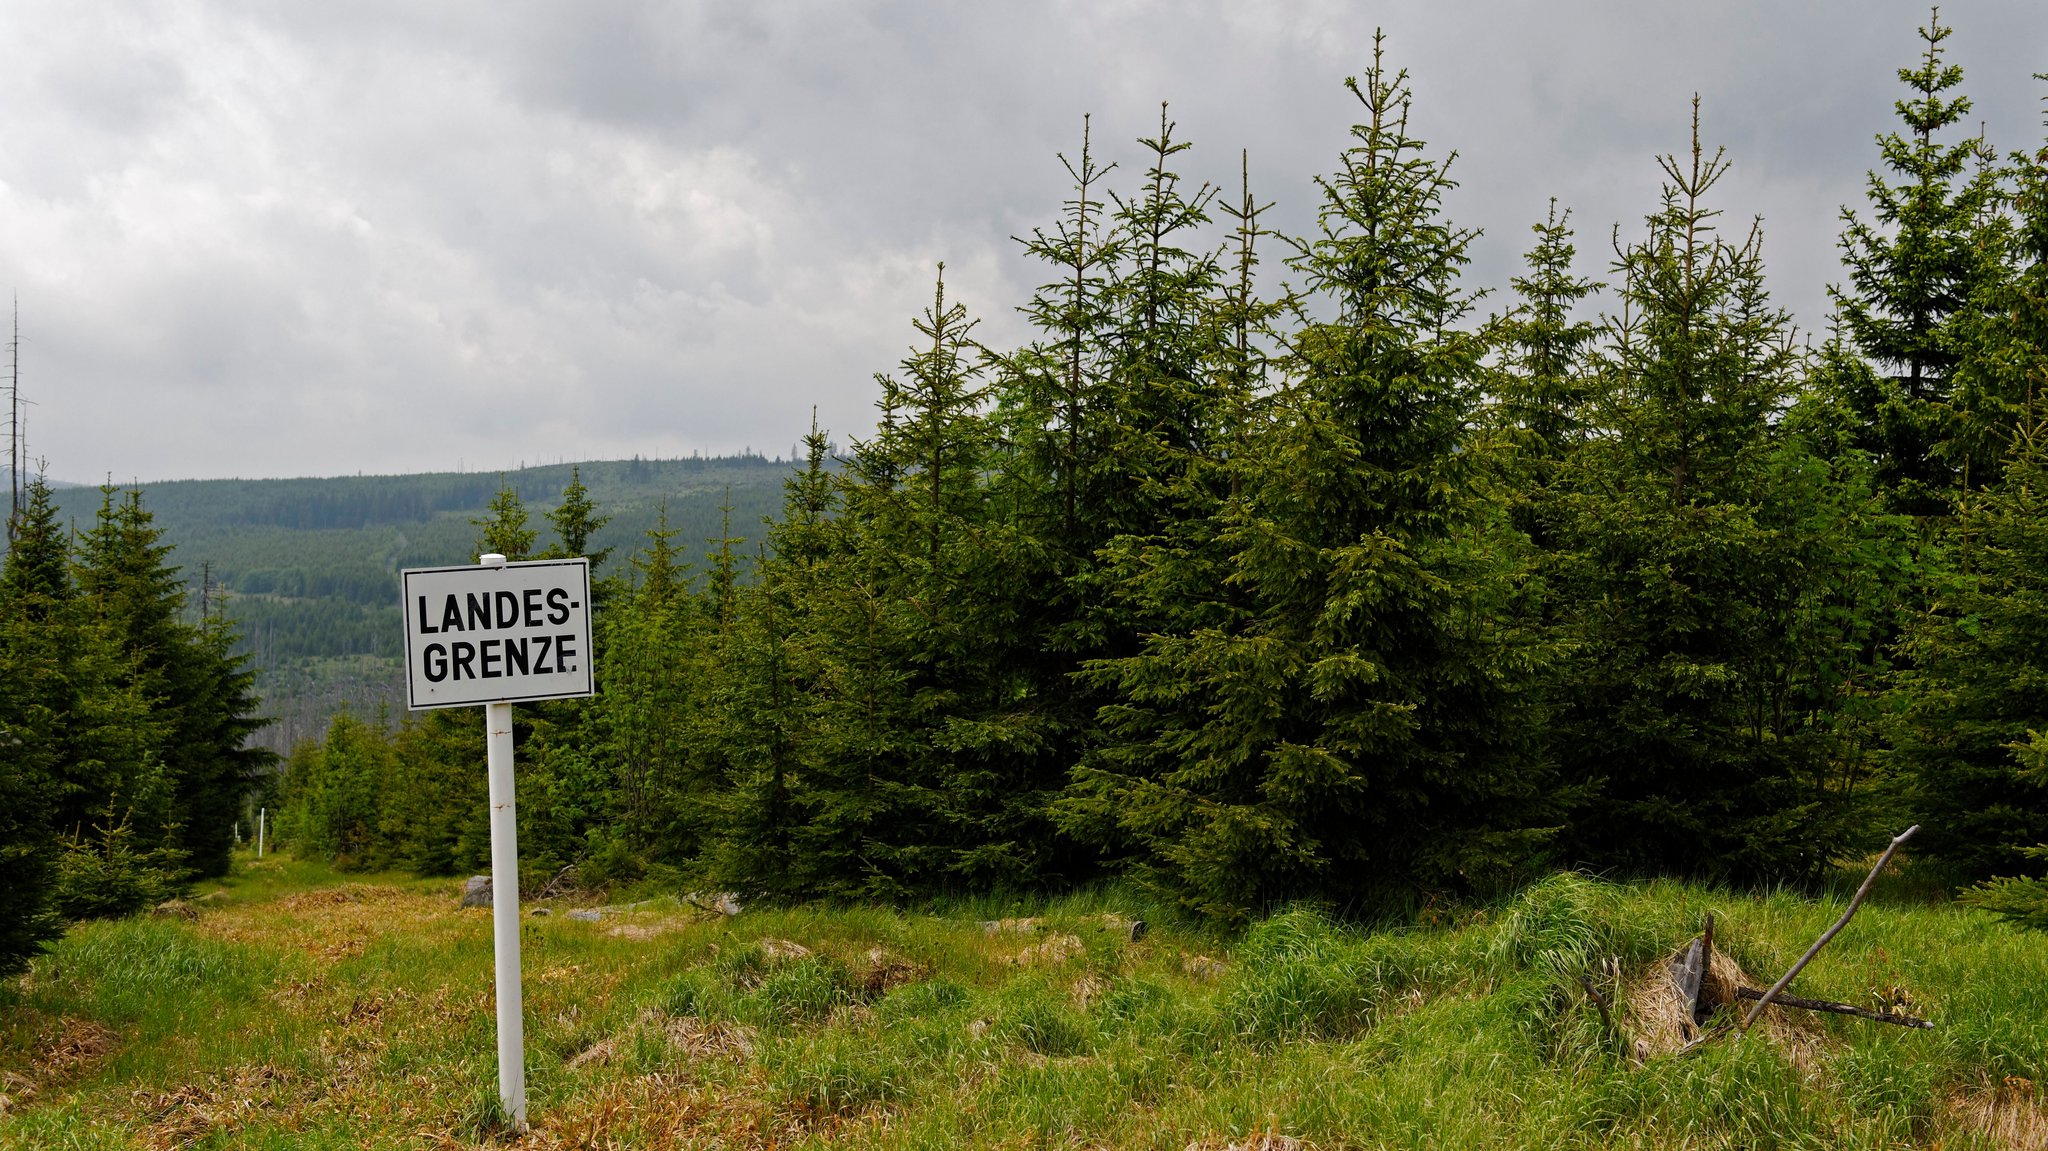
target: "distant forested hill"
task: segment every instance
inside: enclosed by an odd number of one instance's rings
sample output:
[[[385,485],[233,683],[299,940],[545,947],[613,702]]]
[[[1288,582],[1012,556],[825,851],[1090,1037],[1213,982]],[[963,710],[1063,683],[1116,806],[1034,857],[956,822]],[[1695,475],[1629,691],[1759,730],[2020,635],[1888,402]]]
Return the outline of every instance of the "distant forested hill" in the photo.
[[[335,709],[345,703],[367,717],[383,704],[395,715],[402,703],[397,573],[403,568],[469,562],[478,530],[474,525],[502,482],[517,489],[543,547],[550,541],[544,513],[558,505],[573,465],[559,464],[501,473],[456,473],[255,480],[191,480],[141,484],[145,504],[176,549],[196,612],[203,578],[214,596],[224,591],[258,675],[268,714],[278,719],[259,739],[280,751],[322,732]],[[751,456],[597,461],[575,465],[602,514],[612,517],[592,546],[614,550],[602,574],[623,569],[666,503],[668,521],[685,553],[698,558],[721,533],[728,504],[732,536],[758,539],[763,518],[779,510],[789,461]],[[102,497],[97,488],[68,488],[56,493],[61,512],[80,529],[90,525]]]

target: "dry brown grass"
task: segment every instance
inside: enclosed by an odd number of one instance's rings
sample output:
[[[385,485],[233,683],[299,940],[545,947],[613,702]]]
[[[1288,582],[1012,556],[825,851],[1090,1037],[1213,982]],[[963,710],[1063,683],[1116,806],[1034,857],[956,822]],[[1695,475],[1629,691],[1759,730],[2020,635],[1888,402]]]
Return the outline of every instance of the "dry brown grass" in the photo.
[[[1637,973],[1623,988],[1620,1024],[1639,1058],[1672,1055],[1683,1049],[1700,1035],[1672,980],[1668,963],[1676,954]],[[1825,1034],[1812,1019],[1775,1006],[1766,1010],[1750,1033],[1780,1046],[1803,1072],[1816,1066]],[[1734,988],[1757,984],[1725,951],[1715,950],[1701,986],[1702,1003],[1745,1011],[1747,1006],[1735,1002]]]
[[[489,912],[461,912],[454,894],[439,895],[411,888],[353,883],[334,888],[295,893],[267,902],[202,907],[194,926],[203,933],[234,942],[275,947],[280,945],[331,962],[362,954],[368,948],[393,935],[415,937],[437,930],[459,929],[466,916],[481,918]]]
[[[1948,1126],[1994,1147],[2014,1151],[2048,1151],[2048,1109],[2044,1109],[2040,1090],[2032,1080],[2014,1075],[1995,1085],[1986,1083],[1972,1089],[1955,1092],[1947,1098],[1943,1118]]]
[[[686,1064],[715,1060],[743,1067],[755,1052],[758,1034],[754,1028],[722,1021],[672,1016],[657,1010],[644,1010],[623,1032],[598,1040],[565,1062],[566,1069],[573,1071],[610,1065],[621,1052],[643,1035],[656,1034],[662,1038],[667,1050]]]
[[[863,963],[852,968],[864,999],[876,1000],[898,987],[924,978],[929,973],[925,967],[896,955],[881,947],[871,947],[865,954]]]
[[[24,1011],[17,1022],[31,1029],[27,1063],[21,1070],[0,1070],[0,1117],[88,1074],[92,1068],[118,1050],[123,1042],[122,1034],[98,1022],[69,1016],[44,1016]]]
[[[130,1098],[129,1117],[142,1143],[156,1151],[171,1151],[189,1147],[218,1134],[231,1134],[259,1116],[266,1116],[296,1101],[299,1086],[290,1072],[265,1064],[204,1076],[170,1091],[137,1090]]]

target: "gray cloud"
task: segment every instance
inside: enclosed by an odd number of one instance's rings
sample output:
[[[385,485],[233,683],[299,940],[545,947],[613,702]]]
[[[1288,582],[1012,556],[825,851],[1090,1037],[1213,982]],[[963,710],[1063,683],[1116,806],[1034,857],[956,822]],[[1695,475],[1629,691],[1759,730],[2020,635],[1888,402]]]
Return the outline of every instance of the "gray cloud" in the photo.
[[[1702,94],[1706,133],[1736,164],[1719,193],[1731,227],[1762,214],[1774,289],[1808,326],[1823,322],[1841,203],[1856,203],[1927,12],[1911,4],[1727,5],[1143,2],[942,5],[926,3],[174,3],[142,9],[20,0],[0,11],[0,36],[27,65],[0,74],[0,288],[21,296],[32,446],[60,477],[117,479],[500,467],[546,458],[787,448],[814,406],[843,441],[870,422],[873,374],[899,359],[938,260],[995,343],[1022,338],[1013,310],[1039,276],[1008,239],[1050,219],[1066,189],[1054,153],[1077,148],[1082,115],[1093,113],[1098,150],[1136,163],[1130,140],[1154,130],[1161,99],[1195,147],[1188,175],[1234,184],[1241,147],[1281,226],[1304,229],[1314,217],[1310,181],[1342,148],[1353,108],[1339,81],[1365,68],[1375,25],[1414,80],[1419,134],[1459,156],[1452,217],[1479,228],[1472,282],[1503,284],[1550,196],[1575,209],[1585,272],[1604,270],[1608,229],[1632,230],[1655,201],[1654,154],[1683,147],[1691,93]],[[2038,144],[2048,7],[2014,0],[1955,9],[1951,51],[1993,139],[2009,149]]]

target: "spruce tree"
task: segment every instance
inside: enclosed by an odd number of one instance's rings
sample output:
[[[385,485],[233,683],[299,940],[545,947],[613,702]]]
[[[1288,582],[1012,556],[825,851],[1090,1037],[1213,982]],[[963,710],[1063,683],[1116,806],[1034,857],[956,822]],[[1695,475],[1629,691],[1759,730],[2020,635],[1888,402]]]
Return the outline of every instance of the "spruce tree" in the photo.
[[[528,527],[528,515],[517,489],[504,481],[501,475],[499,488],[486,508],[486,516],[469,521],[480,530],[476,543],[475,558],[494,553],[504,555],[508,561],[520,561],[528,558],[537,535],[536,531]]]
[[[1971,297],[2000,277],[1997,173],[1982,137],[1947,138],[1969,115],[1971,101],[1952,92],[1963,80],[1963,68],[1944,61],[1944,42],[1953,32],[1933,18],[1919,32],[1925,48],[1917,66],[1898,70],[1910,95],[1894,104],[1904,127],[1877,139],[1885,171],[1871,171],[1867,182],[1868,220],[1844,207],[1841,246],[1850,284],[1831,290],[1854,342],[1878,369],[1846,396],[1862,427],[1861,446],[1877,459],[1880,479],[1894,509],[1921,516],[1945,514],[1951,494],[1966,483],[1981,485],[1988,477],[1968,477],[1951,440],[1957,433],[1948,404],[1958,357],[1954,327],[1968,313]]]
[[[63,669],[52,632],[77,621],[58,618],[70,596],[65,539],[58,529],[47,483],[39,474],[29,481],[22,508],[11,516],[9,549],[0,572],[0,979],[17,973],[62,926],[52,911],[58,840],[52,821],[68,706],[60,683]]]
[[[1564,844],[1570,860],[1630,871],[1717,875],[1750,881],[1811,878],[1858,845],[1854,778],[1840,771],[1839,711],[1883,670],[1869,661],[1894,603],[1903,562],[1891,522],[1878,515],[1859,455],[1821,456],[1784,416],[1798,396],[1801,366],[1787,317],[1764,294],[1760,227],[1733,241],[1720,234],[1706,196],[1728,169],[1723,155],[1702,150],[1696,101],[1690,154],[1662,157],[1664,197],[1641,242],[1618,246],[1615,266],[1623,308],[1611,321],[1591,434],[1561,464],[1540,524],[1548,582],[1562,607],[1559,628],[1570,658],[1558,669],[1555,744],[1568,788],[1586,797]]]
[[[1022,618],[1038,622],[1036,633],[1020,632],[1012,663],[1029,673],[1051,759],[1068,766],[1088,761],[1101,735],[1096,713],[1117,700],[1108,675],[1082,669],[1135,655],[1143,635],[1174,615],[1173,605],[1148,603],[1122,590],[1140,553],[1214,510],[1215,467],[1242,419],[1248,382],[1233,342],[1257,307],[1231,314],[1221,255],[1205,245],[1219,191],[1206,183],[1186,189],[1176,167],[1188,149],[1162,103],[1158,133],[1137,140],[1148,159],[1135,191],[1108,193],[1107,229],[1093,252],[1104,274],[1091,325],[1051,331],[1062,349],[1077,342],[1100,382],[1083,412],[1081,482],[1069,514],[1026,518],[1018,523],[1030,536],[1029,554],[1052,565],[1052,572],[1017,582],[1027,599],[1016,608]],[[1000,498],[1023,508],[1065,493],[1029,451],[1006,455]],[[1075,309],[1052,307],[1082,297],[1072,278],[1043,288],[1026,312],[1042,324],[1069,319]],[[1004,412],[1032,410],[1015,398],[1029,377],[1014,367],[1045,353],[1035,344],[1012,358],[1002,383]],[[1086,874],[1091,862],[1072,852],[1056,865],[1068,879]],[[1083,246],[1072,242],[1059,250],[1027,249],[1040,259],[1074,259]],[[1012,442],[1031,444],[1033,431],[1028,426],[1009,433]],[[1080,830],[1071,811],[1058,817],[1072,833]],[[1064,224],[1066,235],[1078,234],[1077,220]],[[1073,794],[1061,806],[1087,803]]]
[[[633,594],[617,597],[600,620],[606,638],[599,667],[603,690],[593,704],[600,744],[610,764],[616,818],[635,842],[663,857],[681,861],[695,855],[700,843],[684,814],[697,789],[692,768],[699,725],[694,721],[703,710],[701,679],[716,655],[704,649],[712,636],[702,604],[689,593],[687,566],[681,560],[663,506],[643,548],[630,559],[641,578]]]
[[[829,852],[835,836],[819,833],[821,809],[834,798],[808,757],[816,753],[820,696],[838,686],[820,678],[832,660],[818,649],[820,621],[843,588],[834,584],[843,537],[835,521],[840,493],[827,467],[829,444],[815,423],[804,441],[806,465],[785,483],[785,506],[756,562],[756,581],[742,602],[738,627],[728,630],[717,664],[706,678],[713,696],[706,710],[718,784],[703,806],[706,829],[706,868],[721,884],[780,901],[843,885],[847,861]],[[818,840],[825,853],[799,845]]]
[[[1355,900],[1480,882],[1522,861],[1544,823],[1542,764],[1524,738],[1516,701],[1527,656],[1487,621],[1501,590],[1487,553],[1486,511],[1471,502],[1462,456],[1479,366],[1480,342],[1455,326],[1471,306],[1457,279],[1471,235],[1441,218],[1441,200],[1452,184],[1444,163],[1427,158],[1409,128],[1407,74],[1387,70],[1378,38],[1366,78],[1346,82],[1366,114],[1336,174],[1323,179],[1318,233],[1299,243],[1293,264],[1329,319],[1305,321],[1292,338],[1274,420],[1249,446],[1252,475],[1220,517],[1231,565],[1224,580],[1242,592],[1246,608],[1191,633],[1156,637],[1118,671],[1131,713],[1194,700],[1204,722],[1158,730],[1149,774],[1128,776],[1112,802],[1146,872],[1192,907],[1231,920],[1275,900],[1308,895]]]
[[[998,389],[1011,448],[1042,490],[1044,506],[1021,505],[1032,529],[1049,538],[1072,542],[1070,551],[1085,556],[1088,546],[1082,525],[1096,485],[1111,468],[1107,440],[1110,342],[1106,338],[1115,311],[1110,286],[1124,257],[1124,237],[1110,226],[1110,204],[1102,183],[1117,165],[1097,165],[1089,120],[1085,119],[1079,161],[1058,157],[1073,183],[1073,194],[1052,230],[1034,229],[1029,238],[1019,238],[1027,255],[1047,266],[1055,278],[1040,287],[1020,310],[1045,337],[1006,358]]]
[[[572,468],[572,480],[563,490],[561,504],[545,514],[556,533],[556,545],[548,551],[548,558],[588,557],[593,576],[610,555],[611,548],[591,550],[589,546],[591,540],[612,518],[598,515],[596,503],[590,499],[588,490],[580,480],[580,465]]]
[[[1541,485],[1554,464],[1591,433],[1588,421],[1595,388],[1593,364],[1600,327],[1594,320],[1575,317],[1575,309],[1603,286],[1573,273],[1576,250],[1568,211],[1560,212],[1553,199],[1545,221],[1531,226],[1538,243],[1525,254],[1526,272],[1509,280],[1517,302],[1488,323],[1486,334],[1497,356],[1496,370],[1490,380],[1493,406],[1488,423],[1502,432],[1515,454],[1528,465],[1528,481]]]
[[[2014,153],[2007,164],[2011,234],[2003,235],[2006,275],[1979,280],[1967,307],[1955,317],[1947,347],[1957,355],[1950,398],[1954,427],[1945,458],[1979,487],[1996,484],[2005,458],[2016,446],[2015,431],[2048,389],[2048,143],[2030,153]]]
[[[115,500],[115,489],[106,487],[95,523],[81,540],[74,572],[80,596],[129,661],[128,686],[150,703],[164,734],[147,757],[155,765],[145,778],[161,774],[163,786],[137,786],[134,795],[155,797],[148,805],[135,807],[126,821],[139,843],[175,847],[198,875],[225,875],[230,861],[233,826],[253,773],[269,761],[266,753],[246,747],[246,737],[267,722],[254,716],[253,674],[231,653],[234,632],[224,620],[210,620],[196,628],[182,619],[187,597],[170,558],[172,551],[136,489]]]
[[[1952,547],[1959,551],[1952,574],[1937,584],[1926,610],[1910,622],[1903,646],[1913,666],[1900,677],[1905,710],[1895,729],[1895,755],[1916,785],[1916,813],[1926,826],[1926,850],[1952,862],[1966,879],[2043,875],[2044,858],[2031,850],[2048,843],[2048,773],[2042,769],[2048,742],[2048,664],[2048,428],[2036,415],[2020,426],[1999,484],[1963,502]]]
[[[1265,210],[1250,190],[1249,155],[1243,155],[1239,196],[1217,206],[1232,224],[1228,240],[1208,274],[1192,278],[1208,290],[1197,302],[1200,323],[1174,353],[1187,402],[1184,435],[1143,441],[1155,429],[1133,420],[1121,432],[1140,445],[1136,456],[1152,465],[1139,473],[1154,511],[1150,522],[1136,522],[1102,546],[1090,591],[1100,601],[1093,614],[1109,621],[1076,676],[1094,707],[1091,735],[1052,814],[1063,832],[1118,866],[1143,855],[1125,812],[1132,790],[1175,768],[1186,739],[1209,722],[1204,699],[1161,692],[1138,703],[1132,696],[1175,670],[1174,662],[1160,657],[1167,639],[1237,626],[1249,617],[1248,599],[1230,580],[1233,546],[1224,532],[1225,513],[1249,474],[1247,449],[1278,342],[1272,323],[1293,305],[1289,297],[1262,298],[1257,287],[1261,240],[1273,236],[1259,220]],[[1170,209],[1146,213],[1152,218],[1187,219]],[[1155,152],[1155,174],[1163,168],[1163,148]],[[1193,293],[1175,292],[1177,304]],[[1191,278],[1175,277],[1183,289]]]

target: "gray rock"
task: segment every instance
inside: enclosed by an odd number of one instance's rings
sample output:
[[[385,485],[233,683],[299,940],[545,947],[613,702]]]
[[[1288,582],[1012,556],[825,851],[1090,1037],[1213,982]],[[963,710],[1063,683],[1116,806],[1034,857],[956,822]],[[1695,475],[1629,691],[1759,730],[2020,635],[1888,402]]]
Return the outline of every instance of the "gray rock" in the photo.
[[[739,915],[741,908],[734,893],[722,892],[706,896],[696,892],[688,892],[681,896],[682,902],[698,910],[712,912],[729,917]]]
[[[465,882],[461,897],[460,908],[480,907],[487,908],[493,907],[492,880],[487,876],[472,876]]]
[[[567,918],[575,920],[589,922],[599,922],[602,917],[602,911],[594,909],[578,909],[567,912]]]
[[[1026,918],[1009,918],[987,921],[981,921],[979,925],[986,935],[1010,934],[1025,935],[1035,934],[1039,929],[1039,920],[1035,916]]]

